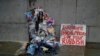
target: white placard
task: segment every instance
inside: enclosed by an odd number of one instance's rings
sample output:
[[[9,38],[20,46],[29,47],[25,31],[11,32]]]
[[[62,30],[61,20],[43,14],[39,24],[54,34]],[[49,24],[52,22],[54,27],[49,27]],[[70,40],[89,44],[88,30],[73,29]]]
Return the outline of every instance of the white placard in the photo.
[[[72,45],[85,46],[86,44],[86,25],[76,24],[71,25],[73,24],[61,24],[61,30],[60,34],[61,32],[60,43],[63,45]]]

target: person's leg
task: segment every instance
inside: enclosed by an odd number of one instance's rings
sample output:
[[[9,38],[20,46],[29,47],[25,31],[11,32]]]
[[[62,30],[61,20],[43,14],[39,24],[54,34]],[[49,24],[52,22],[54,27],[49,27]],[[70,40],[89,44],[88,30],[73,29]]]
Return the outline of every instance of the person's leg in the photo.
[[[32,56],[34,55],[28,54],[26,55],[28,56]]]
[[[43,53],[42,48],[39,47],[36,52],[37,52],[37,55],[39,56],[43,56]]]

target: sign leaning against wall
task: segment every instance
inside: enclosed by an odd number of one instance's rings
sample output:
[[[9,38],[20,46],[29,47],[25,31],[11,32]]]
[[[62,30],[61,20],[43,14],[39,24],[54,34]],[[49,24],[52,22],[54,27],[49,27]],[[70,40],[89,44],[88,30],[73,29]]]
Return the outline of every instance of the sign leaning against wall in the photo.
[[[60,43],[63,45],[71,45],[84,46],[86,45],[86,25],[76,24],[61,24],[61,28],[60,33],[61,34],[60,37]]]

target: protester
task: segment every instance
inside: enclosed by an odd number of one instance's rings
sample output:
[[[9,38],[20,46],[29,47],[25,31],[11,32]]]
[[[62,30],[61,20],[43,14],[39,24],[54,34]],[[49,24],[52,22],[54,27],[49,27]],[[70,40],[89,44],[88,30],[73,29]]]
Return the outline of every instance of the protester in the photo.
[[[36,52],[39,56],[43,56],[43,52],[49,52],[53,54],[53,55],[57,54],[57,48],[60,46],[58,41],[56,40],[55,35],[55,29],[54,28],[55,20],[52,18],[45,12],[44,11],[41,7],[37,7],[37,8],[32,9],[25,13],[25,14],[27,18],[28,25],[29,29],[28,29],[31,40],[28,42],[31,43],[27,46],[27,50],[28,56],[34,56]]]

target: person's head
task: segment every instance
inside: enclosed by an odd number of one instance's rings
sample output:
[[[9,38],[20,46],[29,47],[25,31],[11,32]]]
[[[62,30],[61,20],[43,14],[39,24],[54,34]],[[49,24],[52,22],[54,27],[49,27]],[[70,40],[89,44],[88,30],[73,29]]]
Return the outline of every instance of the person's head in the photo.
[[[39,13],[39,17],[42,18],[43,16],[43,12],[41,10]]]

